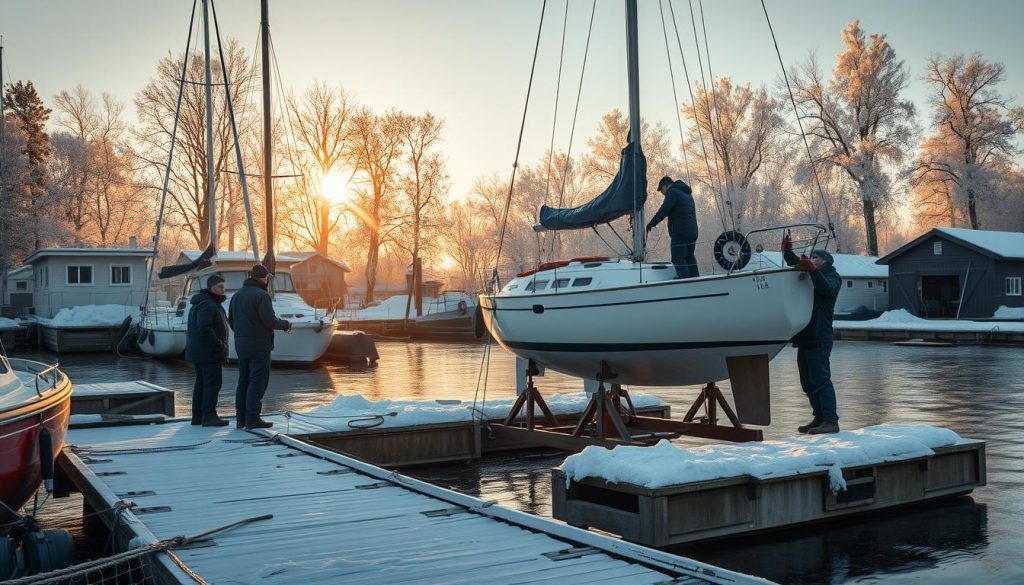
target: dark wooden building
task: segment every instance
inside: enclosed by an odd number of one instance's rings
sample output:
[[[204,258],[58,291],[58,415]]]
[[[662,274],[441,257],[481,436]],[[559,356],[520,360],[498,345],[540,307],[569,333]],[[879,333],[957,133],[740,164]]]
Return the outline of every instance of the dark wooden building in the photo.
[[[349,289],[344,276],[352,270],[344,261],[336,260],[316,252],[299,252],[289,251],[282,254],[295,259],[289,267],[294,285],[296,290],[307,303],[317,308],[325,308],[327,303],[333,302],[340,306]]]
[[[941,227],[932,229],[877,261],[889,266],[889,309],[904,309],[916,316],[938,318],[990,318],[1000,306],[1023,307],[1022,282],[1024,275],[1024,233],[988,231]]]

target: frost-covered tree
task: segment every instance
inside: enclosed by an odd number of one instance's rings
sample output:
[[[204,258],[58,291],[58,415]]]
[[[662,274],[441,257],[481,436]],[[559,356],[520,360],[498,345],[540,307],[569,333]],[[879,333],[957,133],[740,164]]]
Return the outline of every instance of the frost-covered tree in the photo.
[[[918,205],[918,221],[925,224],[945,223],[949,225],[965,224],[973,229],[980,229],[979,210],[983,201],[988,207],[997,206],[1001,196],[999,179],[1012,170],[1011,157],[1020,152],[1013,139],[1024,127],[1024,108],[1012,108],[1008,99],[999,93],[996,86],[1006,78],[1004,64],[987,62],[978,54],[967,56],[959,54],[946,58],[935,55],[929,58],[925,80],[933,90],[934,132],[921,144],[913,177],[914,192]]]
[[[729,77],[724,77],[717,80],[713,91],[709,91],[697,82],[694,103],[684,103],[681,110],[690,123],[690,131],[685,146],[688,152],[689,167],[695,183],[704,187],[708,193],[719,193],[722,202],[729,202],[730,209],[723,209],[728,228],[743,229],[750,220],[762,219],[766,212],[777,206],[777,191],[771,191],[769,180],[759,181],[760,176],[766,175],[766,165],[777,160],[784,147],[783,140],[784,123],[780,111],[780,103],[770,97],[765,89],[752,90],[750,84],[734,85]]]
[[[912,102],[900,97],[909,80],[909,72],[903,61],[899,60],[884,35],[873,34],[868,38],[857,20],[846,26],[841,34],[845,49],[838,56],[831,80],[826,83],[813,56],[790,72],[793,93],[807,123],[804,130],[816,141],[821,160],[841,170],[856,187],[860,200],[868,254],[878,255],[878,247],[876,211],[893,196],[892,169],[908,156],[917,132],[914,120],[915,108]]]
[[[25,138],[21,154],[27,157],[29,172],[28,183],[22,186],[28,198],[23,202],[28,211],[27,216],[33,245],[36,249],[42,247],[43,235],[46,228],[44,224],[47,213],[46,196],[47,169],[46,163],[51,153],[49,136],[45,129],[51,110],[45,107],[31,81],[25,82],[19,81],[8,86],[3,98],[7,116],[11,118]]]

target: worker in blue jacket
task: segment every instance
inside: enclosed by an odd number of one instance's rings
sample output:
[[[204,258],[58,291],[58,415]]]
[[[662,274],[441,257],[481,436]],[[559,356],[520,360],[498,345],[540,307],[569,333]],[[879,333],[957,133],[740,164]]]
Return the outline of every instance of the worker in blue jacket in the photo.
[[[207,277],[206,288],[193,295],[187,321],[185,358],[194,365],[196,373],[192,397],[192,424],[206,426],[226,426],[228,421],[219,417],[216,408],[222,384],[222,364],[228,359],[228,323],[223,304],[226,299],[224,279],[217,273]]]
[[[797,349],[797,360],[801,386],[812,407],[813,419],[809,424],[798,427],[800,433],[819,434],[839,432],[836,395],[830,372],[830,355],[833,343],[833,317],[836,300],[841,288],[842,279],[834,267],[832,254],[823,249],[813,250],[809,258],[805,256],[798,257],[793,253],[791,237],[787,234],[783,239],[781,247],[786,263],[809,275],[814,289],[812,314],[808,325],[791,340]]]
[[[673,181],[668,175],[659,180],[658,191],[664,195],[664,202],[646,226],[648,233],[664,219],[668,218],[668,229],[671,240],[671,261],[675,268],[678,278],[692,278],[700,275],[694,253],[698,232],[695,204],[691,187],[681,180]]]

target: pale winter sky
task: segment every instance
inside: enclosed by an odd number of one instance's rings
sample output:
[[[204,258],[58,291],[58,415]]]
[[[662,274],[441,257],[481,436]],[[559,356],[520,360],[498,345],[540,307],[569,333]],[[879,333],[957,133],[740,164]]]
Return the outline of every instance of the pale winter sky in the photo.
[[[456,196],[468,192],[475,178],[498,170],[504,178],[511,169],[541,8],[539,0],[434,0],[428,1],[270,0],[271,29],[285,87],[301,89],[317,80],[344,87],[361,102],[381,111],[392,106],[411,113],[430,111],[447,120],[444,147]],[[150,78],[160,57],[183,50],[192,0],[5,0],[0,6],[0,33],[5,37],[5,80],[30,79],[50,106],[55,92],[82,84],[96,93],[107,91],[128,104],[134,122],[133,96]],[[925,85],[919,80],[930,53],[977,52],[1008,67],[1003,93],[1024,99],[1024,37],[1018,31],[1024,19],[1024,1],[923,0],[842,2],[815,0],[766,0],[786,66],[815,50],[824,69],[830,71],[841,48],[840,29],[857,18],[868,33],[885,33],[900,58],[909,65],[913,81],[907,95],[918,103],[921,124],[930,123]],[[759,0],[707,0],[704,4],[712,67],[716,76],[731,76],[734,81],[773,85],[780,70]],[[602,114],[616,107],[626,110],[623,9],[621,0],[599,0],[572,152],[582,153]],[[535,165],[550,140],[565,0],[548,1],[536,79],[526,128],[523,161]],[[643,116],[667,125],[675,142],[678,136],[658,1],[640,0],[641,94]],[[566,150],[592,1],[570,0],[564,65],[555,141],[555,149]],[[259,0],[218,0],[216,4],[223,33],[238,38],[250,52],[255,48],[259,22]],[[691,78],[699,76],[687,0],[672,1]],[[688,98],[670,20],[669,31],[680,101]]]

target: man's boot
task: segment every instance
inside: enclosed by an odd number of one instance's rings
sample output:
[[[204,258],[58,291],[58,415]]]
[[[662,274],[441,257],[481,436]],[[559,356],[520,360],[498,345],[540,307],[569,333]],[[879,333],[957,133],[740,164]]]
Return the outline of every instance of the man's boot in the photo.
[[[271,428],[274,424],[261,418],[247,420],[244,427],[248,430],[263,428]]]
[[[204,427],[219,427],[226,426],[230,423],[228,420],[221,418],[215,413],[203,416],[201,425]]]
[[[812,435],[821,434],[827,434],[838,433],[840,430],[838,423],[823,422],[823,423],[817,426],[810,428],[807,432]]]
[[[812,421],[806,425],[799,426],[797,430],[801,433],[807,434],[811,428],[819,426],[822,422],[821,417],[814,417]]]

